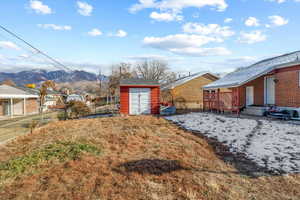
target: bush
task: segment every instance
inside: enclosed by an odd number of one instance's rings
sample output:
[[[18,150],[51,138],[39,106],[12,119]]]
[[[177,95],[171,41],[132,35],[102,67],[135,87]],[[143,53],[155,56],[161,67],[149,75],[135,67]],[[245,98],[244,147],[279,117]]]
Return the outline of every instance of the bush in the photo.
[[[90,114],[91,112],[90,108],[83,102],[79,101],[70,101],[67,105],[67,109],[69,113],[69,118],[77,118]]]
[[[58,120],[66,120],[67,118],[67,113],[63,112],[59,112],[57,115]]]

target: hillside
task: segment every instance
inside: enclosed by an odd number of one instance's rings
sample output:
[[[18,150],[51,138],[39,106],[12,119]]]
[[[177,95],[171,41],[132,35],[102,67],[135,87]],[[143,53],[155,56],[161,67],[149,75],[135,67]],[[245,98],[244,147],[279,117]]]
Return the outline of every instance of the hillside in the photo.
[[[234,166],[226,163],[217,156],[212,146],[208,144],[206,140],[180,129],[162,118],[157,118],[149,116],[139,116],[135,117],[121,117],[97,119],[64,121],[52,123],[28,136],[21,137],[17,140],[4,146],[0,147],[0,199],[91,199],[112,200],[116,199],[125,200],[199,200],[203,199],[208,200],[249,200],[259,199],[272,200],[295,200],[300,198],[300,175],[250,177],[237,170]]]
[[[39,70],[30,70],[28,71],[23,71],[15,73],[10,73],[0,72],[0,82],[4,81],[5,80],[10,80],[14,81],[17,85],[22,85],[30,83],[38,84],[46,80],[52,80],[58,83],[72,82],[85,81],[97,81],[99,77],[95,74],[89,72],[76,70],[71,72],[67,72],[62,70],[53,71]],[[102,78],[103,80],[107,77],[103,76]]]

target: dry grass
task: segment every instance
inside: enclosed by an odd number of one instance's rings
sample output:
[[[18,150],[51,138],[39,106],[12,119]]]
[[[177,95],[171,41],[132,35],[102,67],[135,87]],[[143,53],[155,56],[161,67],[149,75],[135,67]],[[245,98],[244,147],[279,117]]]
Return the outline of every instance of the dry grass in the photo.
[[[41,163],[38,170],[25,170],[22,175],[4,180],[0,186],[0,199],[71,199],[132,200],[136,199],[151,200],[167,200],[180,199],[184,200],[215,199],[253,200],[257,199],[278,200],[288,199],[295,200],[300,198],[300,175],[271,176],[256,178],[250,178],[240,174],[235,168],[225,163],[217,157],[212,148],[206,141],[182,130],[164,120],[148,116],[132,117],[80,120],[52,123],[37,131],[32,134],[18,138],[18,140],[8,144],[0,149],[0,162],[6,162],[17,157],[27,155],[54,143],[58,141],[65,141],[88,144],[101,149],[101,155],[83,154],[76,160],[67,160],[63,162],[45,161]]]

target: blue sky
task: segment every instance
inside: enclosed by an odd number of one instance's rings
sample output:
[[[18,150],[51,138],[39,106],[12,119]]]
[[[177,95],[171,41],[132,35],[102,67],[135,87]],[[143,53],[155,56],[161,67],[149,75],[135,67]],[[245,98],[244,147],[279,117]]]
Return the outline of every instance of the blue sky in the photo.
[[[208,70],[215,72],[228,72],[237,67],[244,66],[264,58],[289,52],[299,50],[299,39],[300,3],[295,0],[79,0],[61,0],[57,1],[49,0],[0,0],[0,16],[2,25],[15,32],[39,48],[73,68],[97,72],[101,68],[103,72],[108,72],[109,66],[122,61],[134,62],[152,58],[168,60],[171,70],[184,73]],[[47,61],[5,33],[0,30],[0,70],[16,71],[30,67],[53,69]]]

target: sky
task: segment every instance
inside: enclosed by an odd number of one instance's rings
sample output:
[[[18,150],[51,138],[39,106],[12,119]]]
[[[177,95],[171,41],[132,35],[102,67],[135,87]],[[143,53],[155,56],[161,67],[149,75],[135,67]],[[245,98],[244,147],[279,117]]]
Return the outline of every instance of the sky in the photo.
[[[229,72],[238,67],[246,66],[262,59],[299,50],[300,39],[299,35],[300,7],[300,0],[79,0],[0,0],[0,13],[1,25],[17,34],[44,52],[57,59],[70,68],[96,72],[100,70],[105,73],[109,73],[110,65],[122,62],[140,62],[146,60],[157,59],[167,61],[171,70],[181,73],[194,73],[202,71],[221,72]],[[46,69],[51,70],[61,67],[51,63],[37,52],[31,49],[0,29],[0,71],[7,71],[14,72],[29,68]]]

